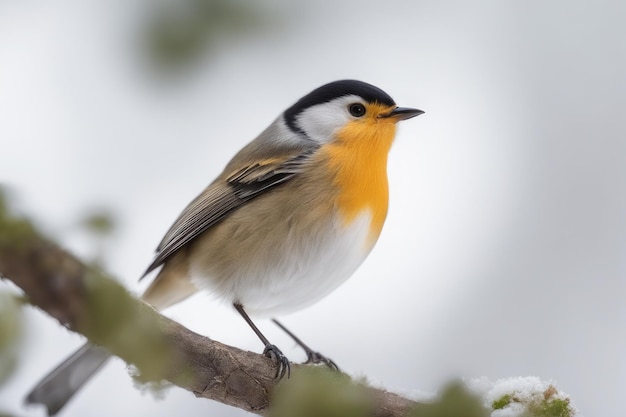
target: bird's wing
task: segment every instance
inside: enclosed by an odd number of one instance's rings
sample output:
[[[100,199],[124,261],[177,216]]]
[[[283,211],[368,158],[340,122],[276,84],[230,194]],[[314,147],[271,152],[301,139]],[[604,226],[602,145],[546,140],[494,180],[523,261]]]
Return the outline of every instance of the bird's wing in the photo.
[[[179,217],[171,227],[157,248],[155,258],[144,273],[142,278],[161,265],[173,254],[202,233],[229,215],[232,211],[259,195],[291,179],[302,171],[303,167],[312,154],[313,150],[304,151],[275,158],[269,158],[245,164],[225,176],[225,180],[217,180],[209,186],[185,208]]]

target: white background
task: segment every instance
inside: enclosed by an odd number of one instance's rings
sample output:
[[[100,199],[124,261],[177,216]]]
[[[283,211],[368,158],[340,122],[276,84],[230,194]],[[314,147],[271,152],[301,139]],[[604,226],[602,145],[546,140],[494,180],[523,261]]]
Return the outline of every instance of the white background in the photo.
[[[626,122],[623,113],[626,108],[626,3],[618,1],[482,1],[294,2],[279,0],[267,3],[271,23],[249,33],[218,39],[201,62],[183,77],[167,78],[152,71],[140,52],[139,32],[147,2],[62,0],[0,3],[0,182],[10,187],[13,203],[74,252],[86,258],[94,255],[91,242],[77,231],[76,219],[93,208],[109,207],[115,214],[120,226],[106,249],[106,267],[136,293],[142,288],[136,280],[151,259],[153,249],[181,209],[221,170],[229,158],[299,97],[325,82],[343,78],[358,78],[384,88],[400,105],[424,109],[426,114],[402,124],[389,163],[391,202],[388,220],[376,249],[349,282],[320,303],[282,319],[300,336],[348,371],[400,392],[434,392],[452,378],[534,376],[554,381],[587,416],[622,416],[626,380]],[[69,404],[63,416],[213,415],[240,416],[246,413],[171,388],[160,401],[134,388],[121,361],[115,360]],[[41,408],[23,408],[21,402],[33,383],[83,341],[37,310],[25,309],[24,349],[15,376],[0,388],[0,411],[23,416],[43,416]],[[250,350],[261,351],[260,342],[233,310],[203,293],[167,313],[201,334]],[[264,332],[294,361],[304,357],[269,321],[258,321]]]

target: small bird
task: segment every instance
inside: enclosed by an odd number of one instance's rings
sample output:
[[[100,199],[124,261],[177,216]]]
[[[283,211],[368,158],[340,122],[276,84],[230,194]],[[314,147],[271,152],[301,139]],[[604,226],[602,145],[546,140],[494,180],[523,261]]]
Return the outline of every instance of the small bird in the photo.
[[[367,257],[381,233],[388,209],[387,157],[395,137],[397,122],[423,114],[419,109],[398,107],[389,95],[375,86],[357,80],[340,80],[321,86],[303,97],[286,110],[255,139],[239,151],[215,180],[185,208],[158,245],[155,257],[141,278],[160,267],[158,274],[141,298],[158,309],[163,309],[187,298],[199,290],[207,290],[233,305],[264,344],[264,354],[277,362],[277,378],[289,373],[289,361],[275,345],[271,344],[247,314],[271,317],[303,308],[321,299],[345,281]],[[87,343],[41,381],[27,397],[27,402],[45,404],[49,414],[55,414],[111,355],[104,349]],[[325,364],[331,368],[339,369],[333,361],[312,350],[279,322],[273,320],[305,350],[309,362]]]

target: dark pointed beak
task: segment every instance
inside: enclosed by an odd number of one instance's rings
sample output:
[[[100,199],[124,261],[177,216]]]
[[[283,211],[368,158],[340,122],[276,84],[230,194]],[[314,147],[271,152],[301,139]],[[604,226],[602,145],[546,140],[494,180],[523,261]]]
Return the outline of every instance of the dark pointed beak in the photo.
[[[410,118],[418,116],[424,113],[424,111],[418,109],[401,107],[397,107],[390,112],[377,117],[382,118],[392,118],[397,121],[410,119]]]

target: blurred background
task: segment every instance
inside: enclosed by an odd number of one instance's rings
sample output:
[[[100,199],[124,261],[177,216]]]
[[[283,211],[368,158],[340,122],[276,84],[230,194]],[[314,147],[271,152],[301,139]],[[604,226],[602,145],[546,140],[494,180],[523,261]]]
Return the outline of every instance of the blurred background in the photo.
[[[135,293],[146,287],[136,281],[150,261],[156,244],[185,205],[219,173],[230,157],[292,103],[318,85],[341,78],[357,78],[384,88],[400,105],[421,108],[427,114],[402,124],[389,163],[391,202],[387,223],[376,249],[349,282],[321,302],[282,320],[310,345],[334,359],[343,370],[400,393],[434,392],[452,378],[535,376],[551,381],[571,396],[586,416],[623,416],[626,387],[626,120],[622,114],[626,108],[626,3],[619,1],[439,1],[335,2],[191,0],[95,1],[69,0],[51,1],[0,2],[0,181],[16,210],[35,218],[48,233],[85,260],[97,259]],[[123,362],[115,359],[65,408],[63,416],[196,415],[242,416],[246,413],[171,387],[157,398],[134,387]],[[84,341],[41,312],[25,308],[19,361],[10,379],[0,386],[0,412],[18,416],[43,416],[43,408],[22,406],[23,397],[36,381]],[[230,307],[203,293],[166,313],[200,334],[253,351],[263,350],[255,335]],[[115,224],[111,237],[97,242],[79,224],[95,213],[111,216]],[[295,362],[305,356],[267,320],[257,324]],[[1,282],[0,291],[13,291],[10,284]]]

